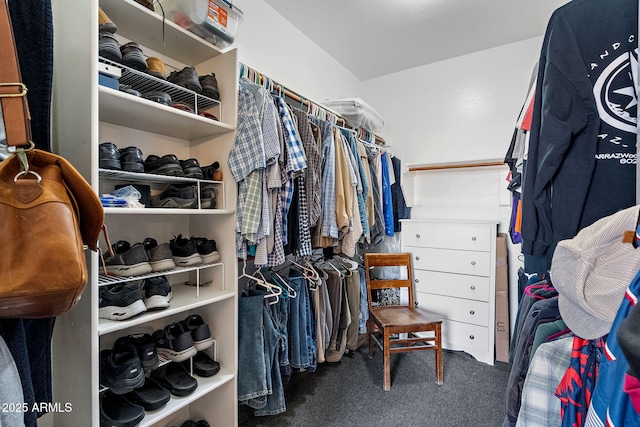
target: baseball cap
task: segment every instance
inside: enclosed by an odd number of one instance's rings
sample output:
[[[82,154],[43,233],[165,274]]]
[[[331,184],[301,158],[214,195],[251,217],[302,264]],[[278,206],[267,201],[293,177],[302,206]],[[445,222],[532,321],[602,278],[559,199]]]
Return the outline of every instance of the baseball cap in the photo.
[[[636,230],[640,206],[633,206],[601,219],[579,231],[574,238],[560,241],[554,252],[550,272],[551,281],[559,294],[558,304],[561,316],[568,326],[575,334],[584,339],[595,339],[608,334],[627,288],[640,269],[640,250],[635,249],[632,244],[623,242],[624,231]]]

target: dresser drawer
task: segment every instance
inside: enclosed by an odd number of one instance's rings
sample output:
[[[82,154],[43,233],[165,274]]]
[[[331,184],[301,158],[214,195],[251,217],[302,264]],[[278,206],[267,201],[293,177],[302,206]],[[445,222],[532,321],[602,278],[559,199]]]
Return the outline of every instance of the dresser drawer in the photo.
[[[464,299],[451,297],[420,292],[416,292],[416,300],[418,303],[418,307],[426,311],[433,313],[442,318],[487,327],[490,325],[489,316],[489,304],[485,302]]]
[[[490,276],[491,270],[491,254],[487,252],[465,251],[444,249],[422,248],[406,248],[412,255],[412,264],[414,269],[426,270],[483,276]]]
[[[435,294],[481,301],[490,301],[490,281],[489,277],[447,273],[414,269],[413,271],[414,285],[415,292],[425,292]]]
[[[481,251],[490,251],[491,247],[491,241],[496,237],[491,235],[491,231],[490,227],[475,225],[469,225],[462,223],[458,224],[417,222],[402,222],[403,238],[406,246],[470,250]]]
[[[467,351],[473,354],[474,350],[486,352],[488,348],[488,328],[449,320],[444,320],[442,325],[443,347],[452,350],[460,350]]]

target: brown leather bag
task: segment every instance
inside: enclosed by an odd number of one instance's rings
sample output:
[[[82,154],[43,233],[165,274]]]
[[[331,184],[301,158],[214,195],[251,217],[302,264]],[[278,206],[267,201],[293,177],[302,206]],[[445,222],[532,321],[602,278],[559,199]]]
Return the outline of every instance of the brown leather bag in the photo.
[[[30,127],[25,87],[21,82],[6,1],[0,0],[0,53],[4,59],[0,63],[0,101],[6,132],[8,146],[15,147],[15,153],[0,163],[0,318],[32,318],[55,317],[71,309],[77,302],[88,280],[84,243],[95,252],[100,231],[104,221],[104,210],[95,192],[71,164],[60,156],[34,148],[30,138]]]

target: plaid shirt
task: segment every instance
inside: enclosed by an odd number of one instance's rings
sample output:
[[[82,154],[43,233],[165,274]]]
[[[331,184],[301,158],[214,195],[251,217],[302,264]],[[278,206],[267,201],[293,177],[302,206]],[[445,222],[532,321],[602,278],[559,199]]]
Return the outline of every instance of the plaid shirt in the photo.
[[[228,158],[228,166],[233,177],[238,184],[238,195],[236,219],[236,250],[238,258],[246,259],[247,253],[242,232],[245,219],[244,213],[249,187],[246,179],[255,169],[265,168],[265,160],[261,125],[258,119],[258,110],[254,97],[250,91],[240,86],[238,98],[238,123],[235,141]],[[250,214],[249,221],[253,220],[253,210]]]
[[[335,200],[336,195],[335,192],[336,181],[335,176],[335,146],[332,127],[330,123],[313,116],[309,116],[310,121],[316,124],[320,129],[322,137],[322,147],[321,151],[322,165],[322,191],[321,195],[322,217],[322,226],[321,235],[327,237],[338,238],[338,228],[335,211],[336,211]]]
[[[309,224],[309,218],[304,175],[297,178],[298,182],[296,186],[299,193],[298,196],[298,212],[300,217],[298,224],[298,236],[299,242],[297,252],[297,256],[310,256],[312,253],[311,236]]]
[[[560,415],[560,401],[555,395],[556,388],[562,379],[571,361],[573,334],[560,337],[553,341],[542,343],[535,352],[529,366],[524,383],[521,398],[521,405],[515,427],[560,427],[562,423]]]
[[[298,129],[307,159],[307,168],[305,172],[305,185],[309,216],[309,227],[315,227],[321,214],[321,173],[322,161],[318,147],[317,141],[315,140],[309,119],[306,113],[298,109],[293,109],[293,114],[298,118]]]
[[[362,227],[362,231],[365,236],[368,236],[370,232],[369,223],[366,210],[366,197],[369,190],[369,185],[367,181],[366,175],[359,152],[357,142],[355,138],[350,132],[346,131],[344,133],[348,142],[351,152],[354,157],[359,175],[359,184],[357,195],[358,209]]]
[[[283,186],[284,197],[283,212],[283,233],[282,240],[284,245],[288,243],[287,228],[287,216],[291,202],[294,190],[293,179],[302,174],[303,170],[307,167],[306,156],[299,137],[292,120],[286,104],[284,100],[277,96],[272,96],[278,109],[281,123],[285,140],[286,154],[286,163],[284,171],[286,174],[286,179]]]

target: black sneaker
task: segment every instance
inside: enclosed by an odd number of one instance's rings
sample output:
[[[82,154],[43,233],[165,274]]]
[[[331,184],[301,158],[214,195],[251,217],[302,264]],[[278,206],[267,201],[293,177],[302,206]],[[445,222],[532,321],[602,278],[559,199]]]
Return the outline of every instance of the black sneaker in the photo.
[[[114,35],[110,32],[106,31],[99,31],[99,56],[118,63],[122,63],[122,56],[119,45],[118,41]]]
[[[173,208],[190,209],[197,208],[198,203],[197,194],[197,186],[194,184],[181,185],[171,184],[159,194],[151,197],[150,207]]]
[[[191,240],[195,240],[197,250],[200,255],[202,259],[203,263],[212,263],[220,261],[221,257],[217,249],[215,240],[211,240],[206,238],[196,237],[191,236]]]
[[[114,394],[124,394],[144,384],[144,371],[142,368],[141,362],[136,349],[131,343],[121,342],[120,345],[111,349],[102,350],[100,353],[100,382],[103,386],[108,387]]]
[[[116,145],[110,142],[104,142],[99,145],[99,167],[105,169],[121,170],[120,153]]]
[[[116,283],[118,284],[106,285],[99,287],[99,318],[114,320],[126,320],[138,314],[146,311],[146,307],[141,296],[139,285],[132,283]]]
[[[154,155],[149,155],[144,162],[144,170],[148,173],[172,176],[184,176],[183,170],[177,157],[172,154],[168,154],[161,157]]]
[[[219,100],[220,98],[217,80],[215,74],[211,72],[211,74],[199,77],[199,81],[201,85],[202,89],[202,95],[206,96],[215,100]]]
[[[183,238],[181,234],[170,241],[170,246],[174,262],[178,266],[184,267],[203,263],[202,258],[198,251],[195,239],[189,239]]]
[[[148,256],[151,267],[154,272],[168,270],[176,267],[172,257],[172,253],[170,248],[169,243],[158,244],[156,240],[148,237],[144,239],[143,246]]]
[[[161,91],[154,90],[156,91],[151,91],[143,93],[142,97],[149,100],[159,103],[163,105],[170,106],[172,105],[172,100],[171,95],[165,92]]]
[[[213,341],[210,330],[208,325],[200,315],[196,314],[191,314],[186,319],[181,322],[183,329],[190,331],[195,348],[199,351],[205,350],[213,344]]]
[[[164,329],[154,332],[153,337],[155,341],[158,355],[176,362],[181,362],[197,354],[192,337],[191,332],[183,327],[180,323],[175,322],[166,326]]]
[[[209,165],[202,168],[203,174],[203,178],[209,180],[217,180],[214,176],[215,172],[219,170],[220,166],[219,162],[215,161]]]
[[[146,59],[138,43],[134,42],[128,42],[120,47],[122,58],[122,63],[127,66],[136,70],[147,73],[148,68]]]
[[[184,176],[192,178],[201,179],[203,178],[203,173],[198,160],[194,158],[191,158],[186,160],[180,160],[180,164],[184,172]]]
[[[177,85],[184,87],[197,93],[202,93],[202,88],[197,73],[194,67],[185,67],[179,71],[175,71],[171,72],[167,78],[168,81]]]
[[[112,245],[112,251],[105,256],[104,261],[106,273],[110,275],[123,276],[133,276],[145,274],[152,272],[152,268],[149,263],[149,259],[141,243],[137,243],[132,246],[126,241],[121,240]]]
[[[135,334],[119,337],[114,344],[114,349],[121,345],[130,344],[134,346],[140,359],[142,368],[146,370],[151,370],[157,368],[159,361],[155,342],[150,334],[146,333],[142,333],[138,334]]]
[[[133,146],[125,148],[119,150],[121,167],[123,171],[137,172],[141,173],[144,172],[144,164],[143,155],[140,149],[136,147]]]
[[[214,209],[216,206],[216,192],[215,185],[211,184],[207,184],[201,183],[200,201],[200,205],[202,209]]]
[[[148,278],[143,281],[142,288],[144,290],[145,298],[144,300],[147,310],[158,309],[164,309],[169,307],[170,301],[172,298],[172,288],[165,276],[159,276],[157,277]]]

